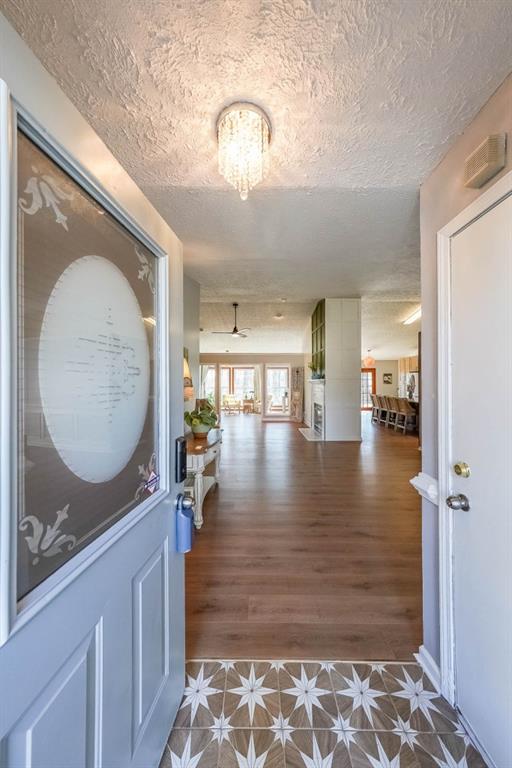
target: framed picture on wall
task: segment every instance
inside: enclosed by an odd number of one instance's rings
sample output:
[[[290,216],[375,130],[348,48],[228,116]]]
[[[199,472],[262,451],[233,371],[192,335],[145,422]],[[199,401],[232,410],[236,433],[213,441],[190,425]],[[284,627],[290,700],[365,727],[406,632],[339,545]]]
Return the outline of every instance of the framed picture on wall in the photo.
[[[392,385],[393,381],[393,378],[392,373],[384,373],[383,376],[383,384],[388,385]]]

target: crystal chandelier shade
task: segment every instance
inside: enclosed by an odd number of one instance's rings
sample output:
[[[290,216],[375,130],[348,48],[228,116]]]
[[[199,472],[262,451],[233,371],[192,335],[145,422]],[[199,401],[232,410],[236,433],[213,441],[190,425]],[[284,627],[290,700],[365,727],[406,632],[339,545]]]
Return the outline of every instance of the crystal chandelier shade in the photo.
[[[268,119],[263,111],[255,105],[248,103],[235,103],[226,108],[220,115],[217,124],[219,172],[239,193],[242,200],[247,200],[249,190],[262,181],[268,170],[268,151],[271,133]]]

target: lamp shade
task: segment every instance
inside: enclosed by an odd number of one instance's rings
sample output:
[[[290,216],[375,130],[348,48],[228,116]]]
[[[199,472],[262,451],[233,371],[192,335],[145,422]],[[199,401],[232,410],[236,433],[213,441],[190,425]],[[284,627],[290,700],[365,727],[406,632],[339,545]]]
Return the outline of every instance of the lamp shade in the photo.
[[[192,380],[191,373],[188,361],[186,357],[184,357],[183,364],[184,393],[184,399],[188,401],[194,398],[194,389]]]
[[[368,350],[368,354],[362,361],[362,366],[365,368],[371,368],[375,367],[375,363],[376,363],[375,359],[371,356],[370,351],[371,350]]]

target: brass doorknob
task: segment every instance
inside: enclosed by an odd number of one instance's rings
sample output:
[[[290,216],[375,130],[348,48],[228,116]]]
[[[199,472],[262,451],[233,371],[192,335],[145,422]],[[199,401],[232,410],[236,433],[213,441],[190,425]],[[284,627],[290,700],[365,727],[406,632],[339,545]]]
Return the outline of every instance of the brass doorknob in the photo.
[[[453,469],[456,475],[467,479],[470,475],[470,468],[468,464],[464,462],[458,462],[454,464]]]

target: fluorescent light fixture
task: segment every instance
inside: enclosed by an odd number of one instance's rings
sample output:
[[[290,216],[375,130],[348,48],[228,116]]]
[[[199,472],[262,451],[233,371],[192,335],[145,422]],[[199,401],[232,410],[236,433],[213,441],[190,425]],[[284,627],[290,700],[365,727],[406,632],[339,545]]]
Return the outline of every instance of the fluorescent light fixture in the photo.
[[[420,306],[418,309],[405,320],[403,322],[404,325],[408,325],[412,324],[420,319],[422,315],[422,311]]]

